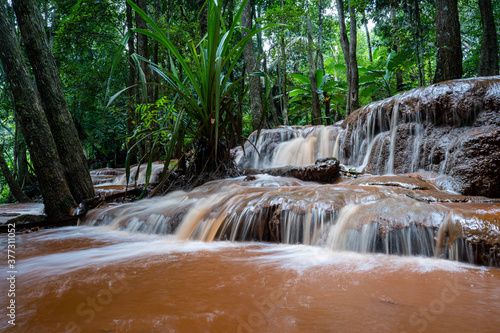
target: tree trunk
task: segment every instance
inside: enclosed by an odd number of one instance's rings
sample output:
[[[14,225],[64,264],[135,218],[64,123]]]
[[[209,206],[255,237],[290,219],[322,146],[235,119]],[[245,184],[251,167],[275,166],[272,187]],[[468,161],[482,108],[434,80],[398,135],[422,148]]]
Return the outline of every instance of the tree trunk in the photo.
[[[149,59],[148,39],[146,35],[141,34],[137,34],[137,53],[145,59]],[[143,85],[142,98],[142,104],[148,104],[153,103],[153,88],[147,85]],[[144,75],[144,79],[146,83],[151,82],[152,75],[151,70],[148,65],[145,61],[140,61],[140,68]],[[152,140],[150,136],[142,141],[141,147],[142,151],[141,157],[151,152],[152,144]],[[147,25],[145,20],[136,12],[136,27],[139,29],[147,30]],[[140,9],[147,13],[147,0],[137,0],[137,4]]]
[[[28,167],[28,163],[26,151],[26,145],[24,139],[18,119],[15,116],[15,140],[14,157],[15,163],[14,174],[14,178],[16,178],[16,172],[17,174],[17,181],[21,188],[25,186],[29,181],[30,176]]]
[[[260,128],[266,128],[268,127],[263,116],[262,87],[260,77],[254,76],[250,76],[249,80],[250,86],[250,102],[252,117],[253,130],[257,130]],[[246,72],[250,75],[258,70],[254,50],[253,40],[250,40],[246,45],[243,52],[245,66]],[[241,20],[242,27],[252,30],[252,11],[253,1],[248,0],[242,13]],[[242,30],[242,38],[245,38],[249,34],[244,30]]]
[[[26,51],[34,73],[41,102],[53,136],[68,185],[73,198],[78,202],[94,197],[94,190],[85,155],[66,101],[59,75],[54,58],[49,47],[47,38],[44,29],[41,14],[34,0],[14,0],[13,5],[18,21]]]
[[[279,126],[280,124],[275,103],[274,101],[272,89],[271,90],[268,96],[267,96],[270,107],[271,115],[272,119],[271,123],[272,127]],[[266,56],[264,58],[263,65],[263,69],[265,73],[268,73]]]
[[[391,17],[391,21],[393,32],[393,50],[397,53],[401,52],[400,51],[400,45],[398,33],[399,27],[396,14],[396,3],[393,1],[391,4],[391,11],[390,9]],[[403,73],[400,69],[396,73],[396,91],[400,91],[402,90],[403,82]]]
[[[322,49],[323,45],[323,15],[324,7],[323,0],[318,0],[318,57],[319,61],[318,65],[321,70],[323,71],[323,75],[325,74],[324,67],[324,61]]]
[[[156,40],[154,40],[153,56],[152,61],[154,64],[158,64],[158,62],[159,42]],[[155,0],[155,17],[154,21],[157,25],[159,20],[160,4],[159,0]],[[153,88],[153,100],[151,101],[157,101],[159,98],[159,87],[160,86],[156,85]],[[160,83],[160,77],[158,73],[157,72],[153,72],[153,81],[158,84]]]
[[[0,58],[10,83],[16,105],[16,110],[27,144],[39,183],[43,198],[47,215],[52,218],[57,218],[68,214],[71,207],[76,205],[64,176],[63,168],[58,155],[56,145],[33,83],[15,34],[13,27],[9,20],[6,0],[0,0],[0,43],[2,47],[0,51]]]
[[[132,164],[137,163],[137,147],[132,148],[136,142],[135,138],[131,138],[131,137],[135,130],[136,114],[135,110],[136,102],[136,87],[127,90],[128,99],[127,106],[127,134],[130,138],[127,143],[127,148],[130,160]],[[130,57],[135,53],[135,34],[132,32],[129,39],[128,42],[129,68],[128,87],[136,85],[137,70],[133,62]],[[126,8],[127,30],[132,31],[133,25],[132,7],[126,2]]]
[[[285,42],[284,37],[285,31],[284,27],[282,27],[280,44],[282,56],[283,69],[282,78],[282,102],[283,100],[282,110],[283,124],[288,127],[288,117],[289,99],[288,95],[286,82],[287,80],[286,57]],[[281,10],[284,11],[284,1],[282,0],[281,3]],[[282,24],[285,24],[285,21],[283,17]],[[284,18],[284,13],[282,13],[282,14]]]
[[[480,58],[478,72],[478,76],[488,76],[499,75],[499,51],[495,23],[493,13],[492,3],[491,0],[478,0],[481,14],[483,30]]]
[[[362,15],[364,27],[367,40],[367,44],[369,57],[370,62],[373,62],[372,54],[371,41],[369,31],[367,25],[367,21],[365,11],[364,9]]]
[[[315,71],[313,51],[313,39],[312,35],[313,31],[311,19],[307,17],[307,25],[308,43],[309,77],[311,85],[311,98],[312,104],[311,119],[313,125],[321,125],[321,111],[319,102],[319,98],[317,92],[317,80],[315,75]]]
[[[318,52],[319,66],[322,71],[323,76],[325,75],[324,60],[322,49],[323,47],[323,15],[324,7],[323,0],[318,0],[318,17],[319,15],[318,24]],[[326,124],[329,125],[332,123],[330,115],[330,98],[325,90],[323,93],[323,98],[325,114]]]
[[[419,80],[419,86],[425,85],[425,80],[424,67],[426,67],[422,64],[423,58],[423,49],[422,45],[421,26],[419,0],[414,0],[413,5],[415,25],[415,31],[416,31],[415,35],[416,39],[415,43],[416,49],[416,57],[418,70]]]
[[[435,74],[433,82],[437,83],[442,81],[461,78],[463,74],[460,28],[457,4],[457,0],[436,0],[436,45],[438,49],[437,53]]]
[[[359,108],[359,74],[358,69],[356,47],[357,49],[357,25],[356,14],[354,5],[350,5],[352,0],[349,1],[350,25],[350,53],[349,51],[350,60],[349,62],[351,66],[350,71],[350,75],[349,85],[351,86],[350,93],[350,110],[349,114],[353,112]]]
[[[141,34],[137,34],[137,53],[145,59],[149,59],[148,38],[146,35]],[[151,71],[146,62],[142,61],[141,60],[140,65],[141,69],[144,74],[145,82],[151,82]],[[147,25],[145,21],[137,12],[135,17],[136,21],[136,27],[139,29],[147,30]],[[152,89],[145,87],[146,91],[143,94],[143,104],[147,104],[152,102]],[[147,14],[147,4],[146,0],[137,0],[137,6],[141,9]]]
[[[343,0],[337,0],[337,7],[339,15],[340,37],[340,41],[343,52],[346,65],[348,88],[346,106],[346,114],[348,115],[358,108],[359,108],[359,75],[357,66],[356,49],[357,40],[356,35],[356,16],[354,7],[349,5],[350,23],[350,41],[347,36],[347,31],[345,23],[344,5]]]
[[[16,182],[9,169],[6,161],[3,155],[3,147],[0,146],[0,169],[10,189],[10,192],[18,202],[29,202],[30,200],[22,190],[18,183]]]

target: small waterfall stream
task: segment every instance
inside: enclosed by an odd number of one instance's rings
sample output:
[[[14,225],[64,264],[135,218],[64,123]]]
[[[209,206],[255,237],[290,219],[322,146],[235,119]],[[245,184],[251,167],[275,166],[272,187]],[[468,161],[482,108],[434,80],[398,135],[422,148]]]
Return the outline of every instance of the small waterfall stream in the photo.
[[[452,81],[417,89],[393,98],[368,105],[333,126],[281,127],[252,134],[244,150],[237,151],[236,161],[242,168],[265,168],[288,165],[308,165],[323,157],[336,157],[345,167],[365,172],[356,178],[342,177],[332,185],[264,174],[212,181],[187,192],[177,191],[163,196],[126,203],[110,202],[90,211],[77,226],[16,235],[16,327],[0,320],[1,332],[273,332],[362,332],[367,331],[428,332],[497,332],[500,325],[500,213],[500,150],[500,78]],[[124,189],[124,169],[103,169],[92,171],[96,191],[106,195]],[[129,183],[144,183],[145,169],[142,165]],[[10,272],[0,270],[0,279],[12,284]],[[152,177],[157,177],[164,166],[160,163],[153,165]],[[7,258],[7,239],[1,238],[0,247]],[[1,304],[10,304],[6,292],[0,294]],[[4,319],[10,310],[4,305]]]

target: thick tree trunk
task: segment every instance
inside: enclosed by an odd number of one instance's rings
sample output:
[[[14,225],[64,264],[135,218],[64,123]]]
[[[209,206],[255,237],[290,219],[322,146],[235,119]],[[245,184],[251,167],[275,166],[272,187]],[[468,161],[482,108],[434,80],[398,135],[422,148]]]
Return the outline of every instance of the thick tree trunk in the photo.
[[[311,19],[307,17],[308,48],[309,72],[309,77],[311,85],[311,98],[312,104],[311,119],[313,125],[321,125],[321,111],[319,102],[319,98],[317,92],[317,80],[315,75],[315,71],[313,51],[313,39],[312,35],[313,31]]]
[[[461,78],[463,74],[461,42],[459,18],[457,4],[457,0],[436,0],[436,45],[438,49],[437,53],[435,74],[433,82],[437,83],[442,81]]]
[[[54,58],[49,47],[47,38],[44,29],[41,14],[34,0],[14,0],[13,5],[18,21],[26,51],[34,73],[41,102],[51,130],[64,171],[65,176],[74,199],[78,202],[94,197],[94,190],[87,163],[76,129],[67,104]]]
[[[3,155],[3,149],[0,145],[0,169],[10,189],[11,193],[18,202],[29,202],[30,200],[22,190],[18,183],[16,182],[9,169],[6,161]]]
[[[260,128],[266,128],[268,127],[263,116],[262,87],[260,77],[254,76],[250,76],[249,80],[250,86],[250,102],[252,117],[253,130],[257,130]],[[258,70],[255,56],[253,40],[251,40],[246,45],[243,52],[245,67],[247,73],[250,74],[255,72]],[[252,30],[252,11],[253,1],[249,0],[246,4],[241,17],[241,22],[242,26],[248,29]],[[244,30],[242,30],[242,38],[246,37],[249,34]]]
[[[22,53],[16,38],[14,30],[9,21],[6,0],[0,0],[0,46],[0,58],[10,83],[16,105],[16,112],[19,118],[39,183],[43,198],[47,215],[52,218],[60,217],[68,214],[71,207],[76,205],[65,178],[63,169],[51,131],[40,102]]]
[[[135,129],[136,117],[135,107],[136,105],[136,87],[127,90],[128,97],[127,108],[127,135],[131,137]],[[131,33],[128,43],[129,65],[128,87],[133,86],[138,82],[136,81],[137,75],[137,70],[133,62],[130,58],[135,52],[135,34]],[[132,148],[136,142],[134,138],[130,138],[128,142],[127,143],[127,148],[130,160],[132,164],[137,163],[137,147]],[[133,26],[133,14],[132,7],[126,2],[126,9],[127,29],[132,32]]]
[[[496,30],[491,0],[478,0],[481,14],[483,31],[481,46],[480,61],[479,60],[478,76],[488,76],[499,75],[499,50]]]

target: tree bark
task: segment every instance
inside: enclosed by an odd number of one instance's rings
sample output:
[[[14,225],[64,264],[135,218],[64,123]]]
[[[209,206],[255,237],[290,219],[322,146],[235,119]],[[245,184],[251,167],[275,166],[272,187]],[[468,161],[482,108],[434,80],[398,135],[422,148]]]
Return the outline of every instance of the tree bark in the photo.
[[[391,14],[391,21],[393,32],[393,50],[397,53],[399,53],[401,49],[400,48],[400,43],[398,34],[399,26],[396,13],[396,9],[397,5],[395,1],[394,1],[392,2],[391,3],[391,8],[390,12]],[[400,69],[396,73],[396,91],[400,91],[402,90],[403,82],[403,73]]]
[[[371,41],[369,31],[367,25],[367,21],[365,11],[364,9],[362,15],[364,27],[367,40],[367,45],[368,49],[369,57],[370,62],[373,62],[372,54]]]
[[[15,123],[16,127],[15,132],[15,138],[14,159],[15,161],[14,176],[15,179],[17,173],[17,182],[21,188],[25,186],[29,181],[30,176],[28,167],[28,163],[26,151],[26,146],[19,122],[16,116]]]
[[[34,0],[14,0],[13,5],[21,32],[27,55],[33,69],[41,102],[53,136],[68,185],[74,199],[78,202],[94,197],[94,190],[87,163],[76,129],[67,104],[60,80],[59,73],[44,30],[41,14]]]
[[[156,40],[154,40],[153,56],[152,61],[154,64],[158,64],[158,62],[159,42]],[[155,16],[154,21],[157,25],[158,24],[160,11],[160,4],[159,0],[155,0]],[[156,85],[153,88],[153,101],[157,101],[159,98],[159,87],[160,86]],[[158,73],[157,72],[153,72],[153,81],[158,84],[160,83],[160,77]]]
[[[135,110],[136,102],[136,87],[128,89],[127,94],[128,94],[127,111],[127,134],[130,138],[127,143],[127,148],[130,160],[132,164],[137,163],[137,147],[132,148],[135,144],[135,138],[131,137],[134,132],[136,124],[136,114]],[[136,81],[137,75],[137,70],[133,62],[130,58],[135,52],[135,35],[132,31],[128,41],[129,68],[128,87],[133,86],[138,82]],[[133,14],[132,7],[126,2],[126,9],[127,29],[131,32],[133,28]]]
[[[321,70],[323,71],[323,75],[325,74],[324,67],[324,61],[322,49],[323,45],[323,22],[324,20],[323,15],[324,7],[323,0],[318,0],[318,57],[319,61],[318,65]]]
[[[350,41],[347,36],[347,31],[345,23],[344,5],[343,0],[336,0],[339,17],[340,35],[340,41],[343,52],[346,65],[348,88],[346,106],[346,114],[348,115],[359,108],[359,75],[357,66],[356,49],[357,42],[356,29],[356,15],[354,7],[350,5],[350,0],[349,3],[350,25]]]
[[[481,46],[480,61],[479,60],[478,76],[488,76],[499,75],[499,50],[496,31],[495,23],[493,15],[492,0],[478,0],[481,14],[483,31]]]
[[[137,53],[145,59],[149,59],[148,38],[146,35],[141,34],[137,34]],[[142,104],[148,104],[153,103],[153,91],[152,87],[146,84],[143,85],[142,98]],[[140,68],[144,75],[144,79],[146,83],[150,83],[152,76],[152,72],[148,65],[145,61],[140,61]],[[142,150],[141,156],[144,156],[150,152],[152,148],[152,141],[151,137],[149,137],[142,141],[140,152]],[[145,21],[137,12],[135,16],[136,20],[136,27],[139,29],[147,30],[147,25]],[[147,0],[136,0],[138,7],[147,13]]]
[[[319,66],[322,71],[323,77],[325,74],[324,62],[323,51],[322,53],[323,47],[323,15],[324,7],[323,0],[319,0],[318,3],[318,52]],[[323,98],[325,114],[326,124],[331,126],[332,121],[330,115],[330,98],[325,90],[323,93]]]
[[[315,69],[313,51],[313,36],[312,38],[313,31],[311,19],[307,17],[307,24],[308,44],[309,76],[311,87],[311,103],[312,101],[311,121],[313,125],[321,125],[321,110],[319,102],[319,98],[317,92],[317,80],[315,74]]]
[[[270,107],[271,114],[272,118],[271,124],[269,124],[273,127],[281,125],[280,124],[277,112],[276,106],[274,101],[272,89],[271,90],[268,96],[267,96]],[[263,69],[265,73],[268,73],[266,56],[264,58],[263,65]]]
[[[359,76],[357,58],[357,24],[355,8],[350,2],[354,0],[349,0],[350,27],[350,66],[351,64],[350,72],[351,76],[349,81],[351,87],[350,92],[351,96],[350,101],[350,110],[349,114],[353,112],[359,108]]]
[[[425,65],[422,64],[423,58],[423,48],[422,44],[421,25],[420,15],[419,0],[414,0],[413,5],[415,25],[415,31],[416,31],[415,35],[416,39],[415,43],[416,49],[416,56],[419,78],[419,86],[425,85],[425,73],[424,71]]]
[[[18,183],[16,182],[9,169],[6,161],[3,155],[3,149],[0,145],[0,169],[10,189],[10,191],[14,197],[18,202],[29,202],[30,200],[22,190]]]
[[[288,127],[288,116],[289,100],[286,81],[287,81],[286,56],[285,41],[284,37],[285,31],[284,27],[282,27],[280,43],[281,50],[282,56],[283,69],[282,78],[282,99],[283,103],[282,106],[282,110],[283,124]],[[284,2],[285,1],[281,0],[281,8],[283,17],[282,22],[283,26],[285,24],[284,13]]]
[[[435,74],[433,82],[437,83],[442,81],[461,78],[463,74],[460,28],[457,4],[457,0],[436,0],[436,45],[438,49],[437,53]]]
[[[263,116],[262,87],[260,77],[254,76],[250,76],[249,80],[250,98],[250,102],[252,117],[253,130],[257,130],[261,128],[268,128],[267,124]],[[244,61],[246,72],[250,75],[258,70],[256,60],[254,49],[253,38],[246,45],[243,51]],[[242,26],[248,29],[252,30],[252,11],[253,1],[249,0],[242,12],[241,21]],[[245,38],[249,34],[244,30],[242,28],[242,38]]]
[[[63,168],[58,156],[56,145],[33,83],[15,34],[13,27],[10,23],[8,16],[6,0],[0,0],[0,46],[0,58],[10,83],[16,105],[16,110],[26,141],[40,186],[47,215],[52,218],[57,218],[68,214],[71,207],[76,205],[64,176]]]

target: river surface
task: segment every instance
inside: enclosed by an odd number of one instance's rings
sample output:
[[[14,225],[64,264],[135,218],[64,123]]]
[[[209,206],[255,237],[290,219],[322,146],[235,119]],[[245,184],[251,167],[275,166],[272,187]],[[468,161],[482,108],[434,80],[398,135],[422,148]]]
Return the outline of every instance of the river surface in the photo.
[[[305,245],[274,244],[254,242],[206,242],[177,239],[173,236],[130,233],[104,227],[70,227],[17,235],[16,327],[7,324],[5,307],[2,308],[1,332],[365,332],[498,332],[500,321],[500,270],[445,260],[412,256],[400,256],[381,254],[364,254]],[[7,293],[2,282],[0,304],[7,304]],[[2,256],[6,257],[6,241],[2,238]],[[4,282],[7,277],[6,270],[1,270],[0,277]]]

